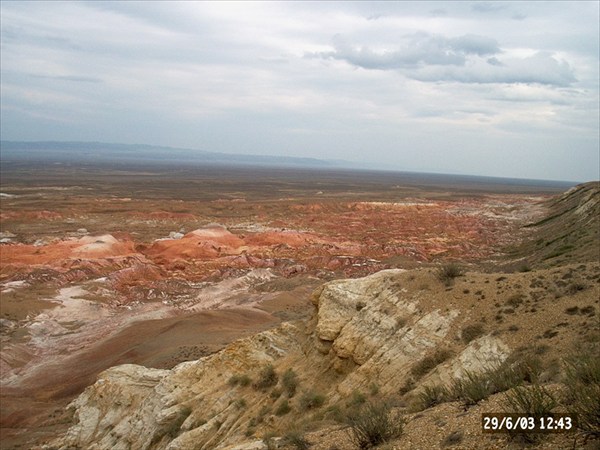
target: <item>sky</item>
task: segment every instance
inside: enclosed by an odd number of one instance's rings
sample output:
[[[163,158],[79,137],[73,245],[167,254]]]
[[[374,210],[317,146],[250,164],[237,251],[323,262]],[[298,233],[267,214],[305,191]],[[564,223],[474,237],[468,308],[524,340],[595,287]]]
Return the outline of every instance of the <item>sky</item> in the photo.
[[[573,181],[600,179],[599,1],[467,2],[200,2],[4,1],[0,2],[1,39],[0,66],[1,109],[0,126],[2,140],[94,141],[169,146],[217,152],[341,159],[380,169]]]

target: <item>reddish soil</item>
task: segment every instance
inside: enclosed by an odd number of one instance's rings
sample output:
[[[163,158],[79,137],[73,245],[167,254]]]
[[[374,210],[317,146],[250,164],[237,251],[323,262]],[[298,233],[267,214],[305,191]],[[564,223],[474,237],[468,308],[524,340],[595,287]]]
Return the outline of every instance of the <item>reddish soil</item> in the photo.
[[[67,427],[63,407],[96,378],[99,372],[115,364],[132,363],[164,368],[217,351],[232,340],[277,325],[280,321],[308,317],[312,311],[308,295],[322,280],[362,276],[389,267],[409,267],[455,258],[465,262],[494,258],[521,233],[519,226],[542,213],[540,203],[550,192],[549,188],[473,187],[446,186],[422,187],[409,180],[404,188],[391,175],[361,176],[349,174],[266,172],[259,179],[253,172],[182,174],[172,177],[148,170],[123,177],[108,170],[48,168],[3,172],[1,192],[6,193],[0,206],[0,315],[2,411],[2,448],[29,448]]]

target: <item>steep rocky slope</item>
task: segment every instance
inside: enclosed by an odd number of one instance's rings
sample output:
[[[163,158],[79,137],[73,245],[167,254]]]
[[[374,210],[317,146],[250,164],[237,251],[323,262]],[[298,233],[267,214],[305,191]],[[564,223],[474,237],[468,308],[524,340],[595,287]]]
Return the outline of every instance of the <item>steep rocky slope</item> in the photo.
[[[545,217],[525,227],[532,233],[533,238],[525,241],[516,249],[515,254],[521,257],[522,263],[543,267],[547,267],[576,262],[598,261],[600,257],[599,243],[600,239],[600,182],[590,182],[573,187],[563,194],[548,201],[549,212]]]
[[[546,383],[560,380],[560,357],[581,347],[596,351],[600,267],[595,263],[564,267],[559,270],[497,275],[468,272],[449,285],[440,282],[434,269],[382,271],[362,279],[330,281],[312,295],[316,313],[311,321],[290,323],[233,343],[220,352],[196,361],[183,363],[168,371],[126,364],[104,371],[96,382],[71,404],[75,421],[68,433],[50,448],[129,449],[263,448],[262,438],[269,433],[282,436],[292,427],[323,428],[324,436],[334,435],[342,426],[330,422],[354,401],[366,395],[393,400],[403,412],[424,387],[448,382],[467,373],[479,373],[519,354],[536,355],[541,366],[540,376]],[[457,429],[473,426],[473,415],[482,416],[480,407],[461,412],[442,406],[430,411],[446,411],[442,420]],[[492,448],[498,437],[476,434],[462,437],[463,448]],[[297,392],[289,399],[284,381],[267,377],[269,364],[280,379],[289,368],[297,375]],[[408,433],[398,441],[399,448],[409,448],[406,439],[416,439]],[[343,434],[336,441],[337,448],[348,448]],[[490,412],[500,413],[497,401]],[[413,448],[432,448],[423,442]]]

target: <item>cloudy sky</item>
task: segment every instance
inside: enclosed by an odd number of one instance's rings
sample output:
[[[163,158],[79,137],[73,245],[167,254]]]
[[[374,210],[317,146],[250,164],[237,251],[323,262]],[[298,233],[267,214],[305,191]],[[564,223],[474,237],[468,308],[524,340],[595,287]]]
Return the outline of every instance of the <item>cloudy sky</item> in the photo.
[[[239,2],[15,2],[1,1],[1,135],[4,140],[78,140],[162,145],[231,153],[300,156],[346,160],[386,169],[579,181],[599,179],[599,2],[269,2],[263,3]]]

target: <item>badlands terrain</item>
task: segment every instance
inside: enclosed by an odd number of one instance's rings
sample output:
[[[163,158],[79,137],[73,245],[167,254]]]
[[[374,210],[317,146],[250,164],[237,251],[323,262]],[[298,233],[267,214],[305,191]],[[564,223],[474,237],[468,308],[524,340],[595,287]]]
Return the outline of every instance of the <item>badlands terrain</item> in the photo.
[[[571,412],[575,395],[569,375],[599,355],[600,235],[600,189],[597,182],[572,187],[565,184],[433,175],[318,170],[159,166],[51,165],[3,162],[0,192],[1,449],[123,449],[300,448],[301,444],[324,450],[355,448],[349,418],[373,405],[387,405],[390,415],[405,425],[385,446],[401,449],[460,448],[597,448],[598,423],[561,434],[535,435],[481,433],[481,413],[518,412],[505,403],[517,384],[553,397],[553,412]],[[487,375],[497,369],[519,374],[513,386],[491,390],[473,401],[457,391],[457,381]],[[597,377],[584,387],[600,395]]]

